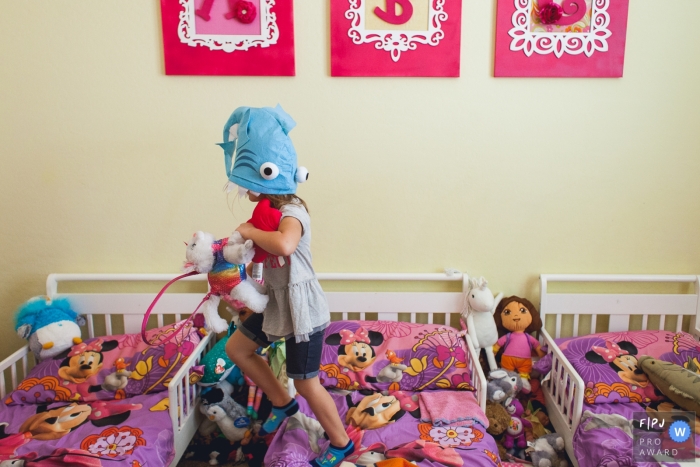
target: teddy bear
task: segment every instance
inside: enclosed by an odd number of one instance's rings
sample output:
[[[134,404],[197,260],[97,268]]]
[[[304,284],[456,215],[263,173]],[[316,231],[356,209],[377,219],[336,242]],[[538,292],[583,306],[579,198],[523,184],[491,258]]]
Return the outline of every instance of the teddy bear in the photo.
[[[499,455],[501,459],[507,459],[506,451],[500,440],[502,434],[508,429],[511,418],[504,406],[499,403],[489,400],[487,400],[485,413],[489,422],[489,426],[486,431],[493,436],[496,440],[499,451]]]
[[[512,371],[502,370],[500,369],[489,372],[489,381],[487,385],[487,400],[501,403],[510,397],[514,397],[523,389],[523,382],[518,373]]]
[[[218,315],[218,306],[222,298],[236,309],[247,308],[257,313],[262,313],[267,305],[269,298],[265,293],[264,286],[256,281],[246,279],[245,264],[251,261],[255,254],[253,241],[249,240],[244,241],[237,231],[230,238],[215,240],[213,234],[197,231],[187,245],[186,260],[184,267],[185,272],[207,273],[210,290],[204,312],[205,321],[208,329],[216,333],[225,332],[229,324]]]
[[[536,439],[530,453],[533,467],[568,467],[568,463],[566,459],[565,448],[565,443],[562,437],[556,433],[551,433]]]

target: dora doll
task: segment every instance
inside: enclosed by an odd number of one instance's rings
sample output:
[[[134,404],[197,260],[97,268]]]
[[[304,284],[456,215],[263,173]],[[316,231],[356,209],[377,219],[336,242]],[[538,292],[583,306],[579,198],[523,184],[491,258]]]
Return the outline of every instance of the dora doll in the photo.
[[[540,344],[530,333],[541,330],[542,324],[538,311],[529,300],[515,296],[511,296],[502,299],[495,310],[494,317],[498,331],[501,336],[493,348],[495,354],[502,348],[501,367],[506,370],[518,372],[523,380],[524,390],[529,390],[529,380],[532,367],[532,356],[533,352],[541,358],[545,355]]]

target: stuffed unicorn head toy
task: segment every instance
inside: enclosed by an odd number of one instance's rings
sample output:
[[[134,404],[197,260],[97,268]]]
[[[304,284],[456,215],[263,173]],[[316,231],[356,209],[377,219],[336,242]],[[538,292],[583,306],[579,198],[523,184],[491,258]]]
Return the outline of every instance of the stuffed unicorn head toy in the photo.
[[[488,283],[484,277],[469,278],[469,288],[465,294],[462,316],[466,323],[468,334],[476,350],[484,349],[490,369],[495,370],[498,368],[496,362],[493,347],[498,340],[498,331],[493,316],[495,310],[503,295],[501,292],[495,298],[489,288],[487,287]]]
[[[493,313],[497,305],[496,299],[489,288],[487,280],[483,277],[477,278],[470,278],[470,289],[465,298],[467,303],[466,309],[470,312]],[[502,297],[501,293],[498,297]]]

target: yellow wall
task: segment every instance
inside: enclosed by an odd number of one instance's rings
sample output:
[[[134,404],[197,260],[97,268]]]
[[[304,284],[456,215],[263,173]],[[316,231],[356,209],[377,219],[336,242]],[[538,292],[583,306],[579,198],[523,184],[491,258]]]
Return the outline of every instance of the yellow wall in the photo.
[[[541,272],[639,273],[700,273],[700,41],[697,30],[682,19],[700,17],[700,1],[676,0],[672,10],[660,10],[658,2],[631,0],[624,79],[496,79],[492,78],[495,0],[463,0],[462,66],[459,79],[330,78],[328,1],[295,0],[297,76],[293,78],[229,77],[166,77],[163,70],[159,2],[140,0],[0,1],[0,147],[3,164],[0,173],[0,318],[8,320],[0,332],[0,358],[21,345],[10,324],[14,309],[28,297],[43,293],[45,276],[51,272],[177,272],[184,256],[184,241],[198,228],[227,236],[252,210],[249,201],[235,201],[232,215],[221,189],[225,182],[222,152],[217,146],[223,124],[236,106],[282,105],[299,123],[291,136],[311,178],[298,192],[311,205],[315,267],[319,271],[437,272],[448,266],[488,277],[493,290],[537,299],[536,279]]]

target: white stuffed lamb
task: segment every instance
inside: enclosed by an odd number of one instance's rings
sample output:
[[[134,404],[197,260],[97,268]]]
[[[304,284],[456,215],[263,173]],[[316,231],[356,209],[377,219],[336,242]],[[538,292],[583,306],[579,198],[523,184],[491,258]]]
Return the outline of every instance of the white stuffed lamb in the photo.
[[[492,371],[498,368],[492,346],[498,341],[498,331],[493,317],[496,307],[504,295],[500,292],[495,298],[491,291],[487,286],[488,283],[483,276],[477,279],[473,278],[469,279],[470,287],[465,297],[465,304],[462,315],[466,323],[468,335],[478,353],[482,347],[485,350],[489,366]]]
[[[228,323],[218,315],[218,307],[221,298],[238,308],[237,304],[244,306],[257,313],[263,312],[270,298],[264,294],[264,286],[252,280],[241,280],[243,276],[240,270],[247,263],[251,261],[254,254],[253,242],[249,240],[242,243],[239,233],[235,232],[231,239],[217,240],[209,233],[197,231],[187,245],[186,255],[185,272],[194,271],[207,274],[210,288],[210,294],[203,313],[206,321],[207,328],[216,333],[228,330]]]

